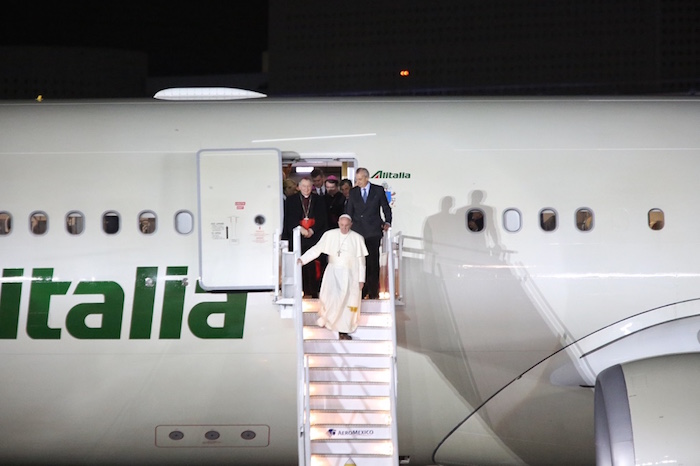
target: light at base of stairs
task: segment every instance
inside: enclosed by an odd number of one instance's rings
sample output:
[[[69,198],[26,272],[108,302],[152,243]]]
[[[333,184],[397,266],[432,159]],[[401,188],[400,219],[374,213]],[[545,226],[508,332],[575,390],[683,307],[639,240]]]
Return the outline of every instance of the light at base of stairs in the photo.
[[[327,466],[329,463],[324,459],[319,459],[312,457],[311,460],[311,465],[309,466]],[[357,464],[351,459],[353,458],[347,458],[344,463],[340,463],[339,466],[357,466]]]

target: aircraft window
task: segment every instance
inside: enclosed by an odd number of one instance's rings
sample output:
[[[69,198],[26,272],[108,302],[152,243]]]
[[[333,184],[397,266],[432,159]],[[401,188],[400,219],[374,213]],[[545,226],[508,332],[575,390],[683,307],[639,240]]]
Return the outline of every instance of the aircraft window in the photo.
[[[47,232],[48,226],[48,218],[45,212],[38,211],[34,212],[30,216],[30,228],[32,233],[36,235],[43,235]]]
[[[10,213],[6,212],[0,212],[0,235],[6,235],[10,233],[12,228],[12,217]]]
[[[587,208],[581,208],[576,211],[576,224],[577,228],[581,231],[589,231],[593,228],[593,224],[594,218],[592,210]]]
[[[510,208],[504,211],[503,216],[503,224],[506,231],[511,232],[516,232],[520,230],[522,226],[522,218],[521,214],[518,210]]]
[[[556,212],[552,209],[543,209],[540,213],[540,225],[543,231],[554,231],[557,227],[557,216]]]
[[[665,223],[665,219],[664,212],[660,209],[654,208],[656,209],[651,209],[648,213],[648,221],[649,227],[653,230],[660,230],[664,228]]]
[[[139,228],[142,234],[153,234],[156,230],[156,224],[157,222],[155,213],[151,211],[144,211],[139,214]]]
[[[77,211],[70,211],[66,216],[66,228],[69,234],[76,235],[81,234],[84,230],[84,215]]]
[[[108,234],[115,234],[119,232],[120,226],[120,218],[118,213],[113,211],[108,211],[103,214],[103,231]]]
[[[190,212],[186,211],[180,211],[175,214],[175,227],[177,232],[183,234],[190,234],[193,230],[193,216]]]
[[[467,226],[470,231],[475,232],[481,232],[484,228],[484,212],[479,209],[472,209],[467,212],[466,219]]]

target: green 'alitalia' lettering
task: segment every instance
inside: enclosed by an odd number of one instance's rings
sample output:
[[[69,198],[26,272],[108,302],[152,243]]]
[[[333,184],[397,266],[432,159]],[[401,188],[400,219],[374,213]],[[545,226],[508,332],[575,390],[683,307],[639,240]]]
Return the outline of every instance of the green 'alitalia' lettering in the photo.
[[[173,280],[166,280],[163,307],[161,320],[160,335],[160,339],[179,339],[181,334],[185,294],[185,284],[182,279],[186,279],[187,267],[167,267],[167,276],[171,277],[182,274],[182,278]]]
[[[188,325],[192,334],[200,338],[210,339],[217,338],[242,338],[244,325],[247,294],[230,292],[226,293],[227,300],[224,302],[210,302],[200,303],[194,306],[191,310],[188,317]],[[222,327],[211,327],[207,322],[208,316],[217,313],[224,313],[224,323]],[[195,293],[207,293],[197,282]]]
[[[378,179],[385,178],[383,179],[403,178],[407,179],[411,178],[411,174],[404,172],[391,172],[379,170],[370,177],[374,179]]]
[[[66,318],[66,329],[73,337],[81,339],[120,339],[124,300],[124,292],[118,283],[107,281],[99,281],[97,282],[80,282],[76,288],[75,294],[100,294],[104,296],[104,303],[87,303],[79,304],[70,309]],[[89,315],[102,314],[101,327],[88,327],[85,320]]]
[[[136,273],[136,277],[129,339],[149,339],[151,335],[155,298],[157,271],[157,267],[138,267]]]
[[[3,281],[0,291],[0,339],[17,339],[22,282],[7,282]],[[8,278],[21,277],[23,274],[23,269],[3,269],[3,278]]]
[[[48,328],[48,321],[51,295],[65,295],[70,287],[70,282],[53,282],[53,268],[37,268],[32,271],[33,280],[30,293],[29,306],[27,321],[27,333],[29,337],[36,339],[60,339],[61,329],[53,328]]]
[[[119,283],[112,281],[79,281],[72,295],[103,295],[103,302],[84,302],[75,305],[66,312],[65,329],[73,338],[92,340],[112,340],[122,338],[125,310],[125,291]],[[225,301],[199,302],[190,309],[187,318],[187,325],[192,335],[202,339],[239,339],[243,337],[247,299],[247,293],[227,292]],[[31,339],[60,340],[63,329],[49,327],[52,296],[66,295],[71,287],[71,281],[53,281],[54,268],[34,268],[32,272],[28,303],[26,331]],[[131,317],[128,339],[152,339],[156,305],[158,266],[136,268]],[[159,339],[181,339],[185,311],[184,306],[188,287],[187,266],[167,267],[160,318]],[[23,285],[30,278],[25,276],[23,267],[3,269],[0,285],[0,339],[18,339],[21,308]],[[224,294],[206,292],[197,282],[193,293],[220,297]],[[223,316],[223,323],[211,325],[211,315]],[[62,315],[61,303],[67,302],[60,299],[52,312]]]

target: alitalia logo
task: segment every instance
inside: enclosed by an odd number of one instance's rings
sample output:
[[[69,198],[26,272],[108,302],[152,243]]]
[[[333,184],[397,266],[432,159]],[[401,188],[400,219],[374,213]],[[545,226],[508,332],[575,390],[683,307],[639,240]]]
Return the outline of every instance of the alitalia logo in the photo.
[[[204,339],[241,339],[243,334],[247,293],[225,293],[226,299],[212,302],[199,302],[185,313],[184,305],[187,288],[187,266],[166,268],[166,278],[163,284],[162,311],[158,322],[154,326],[154,314],[157,287],[158,267],[136,267],[133,297],[129,322],[124,322],[125,296],[123,287],[115,281],[79,281],[71,295],[92,295],[88,302],[80,303],[70,308],[65,316],[65,325],[57,328],[49,325],[49,315],[52,309],[52,297],[59,298],[68,294],[73,282],[53,280],[54,268],[33,268],[31,274],[31,283],[27,284],[23,268],[3,269],[0,291],[0,339],[17,339],[21,311],[20,306],[22,293],[29,292],[26,327],[26,333],[31,339],[58,340],[66,332],[76,339],[101,339],[114,340],[124,338],[133,340],[157,338],[162,339],[180,339],[185,323],[193,336]],[[209,317],[216,314],[223,316],[223,325],[215,327],[209,324]],[[98,317],[99,326],[90,325],[85,321],[93,316]],[[196,283],[194,294],[208,294]],[[102,295],[101,302],[95,302],[94,295]]]
[[[407,179],[411,178],[411,174],[404,172],[391,172],[379,170],[372,175],[371,178],[376,179]]]

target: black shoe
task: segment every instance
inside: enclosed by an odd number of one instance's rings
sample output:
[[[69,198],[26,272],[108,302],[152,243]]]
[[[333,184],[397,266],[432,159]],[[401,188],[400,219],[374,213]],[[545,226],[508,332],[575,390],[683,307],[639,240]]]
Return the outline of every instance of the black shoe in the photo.
[[[349,334],[341,332],[339,332],[339,339],[342,340],[352,340],[352,338]]]

